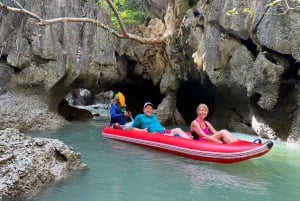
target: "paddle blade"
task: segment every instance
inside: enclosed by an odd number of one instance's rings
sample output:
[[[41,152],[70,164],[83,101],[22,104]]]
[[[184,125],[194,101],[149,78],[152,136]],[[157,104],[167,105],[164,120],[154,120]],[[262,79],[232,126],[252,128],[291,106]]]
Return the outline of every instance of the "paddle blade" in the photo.
[[[125,96],[120,92],[118,92],[118,96],[121,107],[125,107],[126,105],[125,100]]]

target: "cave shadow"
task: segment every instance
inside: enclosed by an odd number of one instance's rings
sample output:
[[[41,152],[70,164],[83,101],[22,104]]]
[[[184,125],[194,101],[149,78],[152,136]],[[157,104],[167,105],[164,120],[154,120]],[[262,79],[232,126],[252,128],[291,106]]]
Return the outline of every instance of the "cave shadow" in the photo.
[[[203,103],[207,104],[210,110],[209,115],[213,115],[214,111],[214,106],[215,98],[213,89],[212,85],[208,83],[206,84],[202,84],[201,82],[193,81],[188,81],[183,83],[177,93],[177,106],[178,110],[186,122],[188,124],[189,124],[197,117],[196,110],[197,106],[201,103]]]
[[[135,116],[138,114],[143,112],[143,106],[145,102],[151,102],[154,104],[155,108],[161,103],[165,95],[161,95],[159,87],[154,85],[153,84],[151,80],[145,80],[141,78],[136,78],[134,82],[128,83],[120,83],[114,84],[110,89],[116,93],[121,92],[125,95],[126,99],[126,106],[127,104],[129,110],[132,112],[133,116]]]

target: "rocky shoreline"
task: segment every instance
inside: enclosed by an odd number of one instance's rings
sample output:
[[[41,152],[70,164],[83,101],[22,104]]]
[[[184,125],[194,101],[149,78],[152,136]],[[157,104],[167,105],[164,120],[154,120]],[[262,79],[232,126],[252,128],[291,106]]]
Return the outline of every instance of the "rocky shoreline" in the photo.
[[[0,177],[0,200],[5,199],[10,199],[16,197],[30,196],[36,193],[46,184],[50,182],[54,182],[69,175],[74,170],[86,168],[86,166],[81,159],[81,154],[73,151],[72,148],[66,145],[62,142],[56,139],[36,138],[27,137],[16,129],[8,128],[9,129],[0,130]]]
[[[3,130],[0,130],[0,200],[5,199],[12,199],[18,197],[26,197],[34,195],[41,190],[44,185],[54,182],[69,175],[75,170],[81,169],[86,167],[81,158],[81,154],[77,153],[64,143],[56,139],[36,138],[32,138],[24,135],[22,131],[53,129],[57,129],[69,124],[69,122],[59,115],[48,110],[48,106],[46,101],[40,93],[31,92],[27,90],[21,91],[10,91],[0,96],[0,125]]]

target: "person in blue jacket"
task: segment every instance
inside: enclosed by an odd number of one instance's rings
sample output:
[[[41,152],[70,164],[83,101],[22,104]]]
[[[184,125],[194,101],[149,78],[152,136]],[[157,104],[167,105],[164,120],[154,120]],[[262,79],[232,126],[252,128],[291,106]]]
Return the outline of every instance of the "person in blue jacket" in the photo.
[[[133,130],[140,131],[144,131],[152,133],[160,133],[166,135],[178,136],[179,137],[188,139],[192,139],[190,135],[189,135],[181,129],[177,128],[171,129],[170,133],[166,133],[165,129],[161,124],[155,114],[153,114],[154,106],[151,102],[146,102],[144,105],[143,110],[144,114],[138,114],[135,118],[132,126]]]
[[[132,116],[130,111],[128,111],[127,106],[123,106],[122,108],[119,97],[119,93],[115,95],[114,102],[111,107],[110,112],[110,126],[114,128],[121,129],[131,129],[132,127],[133,121]]]

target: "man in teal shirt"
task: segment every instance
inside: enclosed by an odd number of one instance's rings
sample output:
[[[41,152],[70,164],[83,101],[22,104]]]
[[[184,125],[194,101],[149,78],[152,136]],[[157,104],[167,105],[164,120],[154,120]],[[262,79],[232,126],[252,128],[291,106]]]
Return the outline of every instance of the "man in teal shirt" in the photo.
[[[133,124],[133,130],[150,132],[151,133],[164,133],[162,134],[176,136],[183,138],[190,139],[192,139],[190,135],[189,135],[181,129],[179,128],[171,129],[170,133],[166,134],[165,134],[166,130],[165,129],[161,124],[156,116],[156,115],[153,114],[154,106],[151,102],[147,102],[144,104],[143,111],[145,113],[141,114],[138,114],[135,118]]]
[[[143,107],[144,114],[138,114],[135,118],[133,124],[133,128],[134,126],[135,130],[142,130],[149,131],[150,133],[161,132],[159,133],[163,133],[165,132],[165,128],[161,125],[157,117],[153,114],[154,106],[151,102],[148,102],[144,104],[144,109]]]

